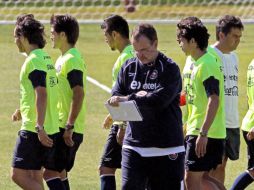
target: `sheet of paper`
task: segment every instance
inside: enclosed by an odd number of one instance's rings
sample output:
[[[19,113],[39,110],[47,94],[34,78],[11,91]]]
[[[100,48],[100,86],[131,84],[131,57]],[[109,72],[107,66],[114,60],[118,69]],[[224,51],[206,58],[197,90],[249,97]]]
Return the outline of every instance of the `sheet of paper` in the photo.
[[[120,102],[119,105],[120,106],[115,107],[111,106],[107,103],[105,105],[114,121],[142,121],[142,117],[138,108],[135,102],[136,101],[128,101],[124,102]]]

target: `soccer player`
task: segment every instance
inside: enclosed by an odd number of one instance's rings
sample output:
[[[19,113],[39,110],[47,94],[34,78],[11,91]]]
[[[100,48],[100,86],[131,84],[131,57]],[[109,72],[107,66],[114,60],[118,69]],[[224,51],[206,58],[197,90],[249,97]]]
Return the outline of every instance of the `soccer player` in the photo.
[[[164,190],[173,189],[175,190],[183,188],[184,160],[184,152],[181,110],[179,106],[179,101],[182,84],[180,70],[176,63],[157,50],[158,42],[157,33],[154,27],[149,24],[140,24],[134,28],[132,35],[132,42],[136,57],[131,59],[124,63],[119,73],[117,81],[112,91],[112,96],[108,102],[113,106],[117,106],[119,102],[131,100],[135,101],[143,117],[143,121],[137,122],[128,122],[124,139],[122,153],[122,190],[136,190],[145,189],[148,183],[151,190]]]
[[[83,140],[83,136],[85,125],[85,105],[86,75],[86,68],[84,60],[81,54],[75,46],[79,36],[79,26],[77,20],[70,15],[66,14],[67,15],[53,15],[50,20],[51,28],[51,39],[53,44],[53,48],[60,50],[61,54],[57,60],[55,66],[57,73],[59,85],[59,94],[58,107],[59,111],[60,133],[60,141],[58,144],[58,150],[60,150],[61,158],[58,162],[64,169],[61,173],[61,178],[66,190],[70,189],[67,173],[71,170],[74,164],[76,153]]]
[[[222,162],[222,158],[224,146],[224,139],[226,135],[224,108],[224,88],[223,75],[220,67],[220,63],[216,60],[214,56],[206,52],[208,44],[209,35],[207,30],[200,20],[195,17],[188,17],[181,20],[177,25],[177,38],[182,50],[187,56],[191,56],[192,63],[188,64],[190,72],[188,85],[186,87],[186,94],[188,114],[187,123],[187,132],[185,142],[186,142],[186,146],[185,169],[186,167],[185,178],[186,188],[189,190],[202,190],[202,180],[208,178],[208,172]]]
[[[224,83],[225,105],[226,127],[226,140],[224,154],[222,164],[218,165],[216,169],[211,171],[210,174],[217,179],[223,184],[225,180],[225,169],[228,158],[231,160],[235,160],[239,159],[240,139],[239,119],[238,108],[238,62],[239,62],[237,54],[234,52],[239,44],[242,35],[242,31],[244,27],[240,19],[234,16],[229,15],[225,15],[217,22],[216,29],[216,34],[217,42],[208,48],[208,52],[209,52],[216,56],[217,59],[221,61],[224,75]]]
[[[110,116],[107,116],[103,124],[103,128],[109,128],[111,125],[111,128],[106,145],[105,146],[100,165],[99,170],[100,177],[101,181],[101,190],[115,190],[116,188],[115,176],[115,172],[117,168],[121,168],[121,160],[122,142],[125,131],[126,124],[122,122],[114,122],[112,126],[110,121],[112,120]],[[112,72],[112,86],[114,86],[120,69],[124,62],[128,59],[133,57],[133,48],[130,42],[129,37],[129,27],[127,21],[119,15],[111,15],[105,19],[101,27],[103,30],[106,42],[112,50],[118,50],[120,54],[113,67]]]
[[[231,190],[242,190],[246,188],[254,181],[254,127],[254,123],[253,119],[254,115],[254,67],[254,60],[252,60],[252,61],[248,67],[247,76],[247,86],[248,106],[249,108],[244,118],[243,119],[241,128],[242,130],[244,139],[247,145],[248,159],[248,169],[241,174],[235,179],[234,183],[231,188]]]
[[[13,158],[11,175],[14,182],[23,189],[30,190],[43,190],[42,173],[42,167],[43,167],[49,170],[57,170],[55,159],[55,143],[59,130],[58,126],[57,95],[57,81],[56,72],[54,68],[53,63],[50,57],[43,49],[46,43],[44,36],[44,26],[38,21],[34,19],[33,15],[29,14],[30,15],[22,15],[17,18],[14,34],[15,42],[20,52],[25,53],[27,57],[21,69],[20,76],[20,87],[21,91],[20,110],[16,110],[12,116],[13,122],[22,119],[21,131],[19,131]],[[44,173],[44,177],[47,178],[47,173]],[[60,190],[62,188],[56,188]]]

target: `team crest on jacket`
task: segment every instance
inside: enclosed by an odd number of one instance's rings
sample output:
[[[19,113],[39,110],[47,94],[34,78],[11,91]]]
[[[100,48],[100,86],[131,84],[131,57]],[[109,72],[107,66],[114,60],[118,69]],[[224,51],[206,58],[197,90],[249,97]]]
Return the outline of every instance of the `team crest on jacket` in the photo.
[[[168,156],[170,160],[176,160],[178,158],[178,154],[176,153],[172,154],[169,154]]]
[[[150,76],[150,79],[153,80],[157,78],[158,76],[158,72],[155,68],[155,71],[154,69]]]

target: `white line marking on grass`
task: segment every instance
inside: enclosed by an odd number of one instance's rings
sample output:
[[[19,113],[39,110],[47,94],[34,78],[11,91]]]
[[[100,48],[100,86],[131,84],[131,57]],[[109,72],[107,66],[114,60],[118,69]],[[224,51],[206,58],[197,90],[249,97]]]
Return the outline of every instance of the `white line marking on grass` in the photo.
[[[111,88],[107,87],[107,86],[100,83],[96,80],[88,76],[86,77],[87,81],[88,81],[100,88],[105,91],[109,93],[111,93]]]

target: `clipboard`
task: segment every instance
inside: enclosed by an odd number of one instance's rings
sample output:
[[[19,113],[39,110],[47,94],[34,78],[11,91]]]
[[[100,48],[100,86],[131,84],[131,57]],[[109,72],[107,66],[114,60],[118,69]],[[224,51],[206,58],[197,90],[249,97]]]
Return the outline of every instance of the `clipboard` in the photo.
[[[123,102],[119,102],[119,106],[115,107],[110,105],[107,103],[105,103],[105,106],[109,112],[111,116],[114,121],[142,121],[143,119],[141,114],[137,106],[135,101],[127,101]]]

